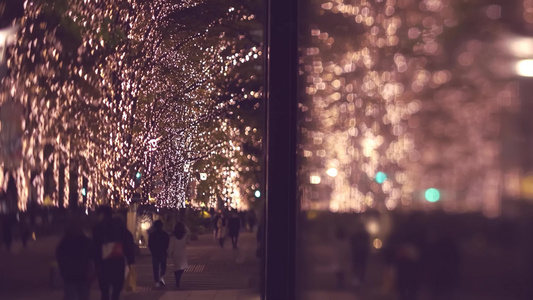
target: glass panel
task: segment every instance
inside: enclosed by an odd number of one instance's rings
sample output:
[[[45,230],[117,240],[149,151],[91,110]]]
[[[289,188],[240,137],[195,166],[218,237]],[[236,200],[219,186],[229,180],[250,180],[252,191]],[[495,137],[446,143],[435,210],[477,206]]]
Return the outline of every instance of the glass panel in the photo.
[[[301,94],[299,106],[299,184],[302,215],[301,219],[302,263],[299,268],[302,299],[388,299],[394,295],[407,299],[531,299],[529,284],[531,268],[530,222],[528,218],[533,197],[532,131],[533,125],[528,113],[531,108],[533,59],[531,30],[533,3],[526,1],[395,0],[355,1],[301,1]]]

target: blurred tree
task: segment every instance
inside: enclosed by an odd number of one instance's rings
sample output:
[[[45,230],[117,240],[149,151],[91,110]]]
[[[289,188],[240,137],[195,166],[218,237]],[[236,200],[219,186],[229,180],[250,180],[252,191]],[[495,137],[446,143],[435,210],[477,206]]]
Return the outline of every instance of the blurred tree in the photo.
[[[236,2],[172,1],[65,1],[34,0],[25,6],[17,45],[11,48],[8,62],[9,74],[3,82],[2,101],[13,98],[24,106],[24,162],[17,172],[22,199],[27,199],[27,186],[36,186],[41,202],[43,197],[42,171],[32,180],[29,176],[31,170],[53,170],[55,181],[66,190],[54,196],[54,203],[68,203],[60,195],[77,195],[79,191],[68,191],[82,185],[81,178],[88,179],[87,198],[90,206],[103,199],[117,205],[127,204],[135,187],[137,170],[143,170],[142,189],[149,195],[157,185],[157,205],[174,207],[183,206],[194,163],[201,160],[219,162],[228,170],[238,171],[237,160],[254,165],[253,171],[257,172],[258,156],[245,156],[241,145],[247,144],[247,149],[260,147],[260,132],[256,126],[242,133],[237,126],[243,126],[243,117],[237,113],[243,107],[252,112],[257,109],[262,96],[260,71],[261,43],[260,26],[248,8]],[[221,174],[214,183],[218,190],[236,190],[241,183]],[[52,147],[53,151],[43,159],[44,145]]]

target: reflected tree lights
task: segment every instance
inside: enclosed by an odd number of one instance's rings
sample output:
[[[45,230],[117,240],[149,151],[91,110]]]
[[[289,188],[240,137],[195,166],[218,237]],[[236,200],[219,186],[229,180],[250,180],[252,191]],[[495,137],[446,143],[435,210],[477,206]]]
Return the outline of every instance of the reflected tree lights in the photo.
[[[352,2],[340,1],[314,1],[307,22],[312,25],[305,29],[308,43],[302,57],[301,71],[304,77],[306,100],[300,103],[301,171],[303,178],[325,174],[335,164],[339,174],[316,185],[301,184],[303,208],[346,212],[351,211],[361,212],[369,208],[388,209],[425,207],[424,191],[435,186],[445,192],[439,204],[446,209],[458,211],[480,210],[492,216],[500,213],[500,133],[501,115],[518,102],[514,81],[493,76],[486,63],[496,56],[493,44],[498,34],[505,26],[497,13],[501,7],[496,6],[489,9],[482,3],[467,1],[424,1],[397,0]]]

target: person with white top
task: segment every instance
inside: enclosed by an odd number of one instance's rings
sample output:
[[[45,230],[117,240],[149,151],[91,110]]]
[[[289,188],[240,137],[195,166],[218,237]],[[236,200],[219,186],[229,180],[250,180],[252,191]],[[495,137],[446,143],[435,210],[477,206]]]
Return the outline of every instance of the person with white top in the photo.
[[[181,222],[177,222],[175,226],[169,241],[168,254],[173,263],[174,267],[174,272],[176,284],[176,288],[180,287],[181,278],[186,268],[188,267],[186,246],[187,242],[187,227]]]

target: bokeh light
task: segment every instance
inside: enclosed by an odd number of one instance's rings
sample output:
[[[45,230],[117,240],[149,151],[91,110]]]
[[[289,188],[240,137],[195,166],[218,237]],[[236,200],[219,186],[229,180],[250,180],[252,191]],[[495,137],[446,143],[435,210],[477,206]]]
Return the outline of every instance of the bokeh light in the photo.
[[[440,200],[440,192],[438,189],[432,188],[430,188],[426,190],[424,195],[425,195],[426,200],[430,202],[436,202]]]

